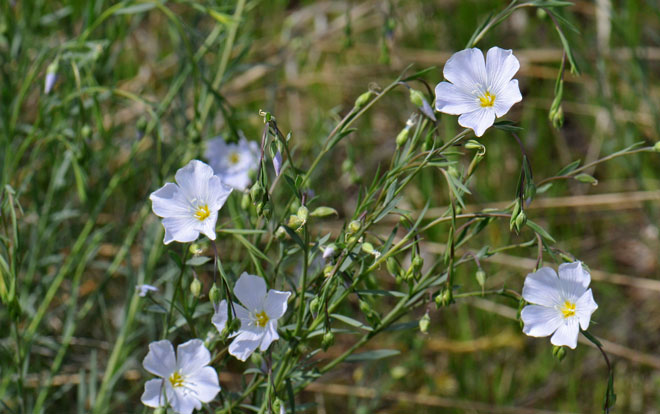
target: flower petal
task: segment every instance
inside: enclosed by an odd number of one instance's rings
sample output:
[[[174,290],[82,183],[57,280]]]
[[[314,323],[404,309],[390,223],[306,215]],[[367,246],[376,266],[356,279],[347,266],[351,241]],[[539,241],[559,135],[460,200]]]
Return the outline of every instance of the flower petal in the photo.
[[[567,346],[572,349],[576,349],[579,330],[578,319],[574,317],[564,319],[564,321],[555,332],[551,339],[551,344],[558,346]]]
[[[164,384],[162,379],[151,379],[145,383],[145,390],[141,397],[141,402],[145,405],[149,407],[155,408],[164,406],[166,402],[166,398],[163,392],[163,388]]]
[[[198,224],[194,218],[192,216],[188,217],[167,217],[162,220],[162,223],[165,229],[164,244],[168,244],[173,241],[177,241],[183,243],[195,241],[199,236]]]
[[[236,337],[229,347],[229,353],[238,359],[242,361],[246,361],[249,357],[257,348],[262,341],[262,337],[257,337],[247,332],[243,333]]]
[[[544,267],[535,272],[528,274],[525,280],[522,295],[527,302],[548,307],[553,307],[563,303],[560,293],[559,280],[554,270],[548,267]]]
[[[212,323],[220,333],[225,329],[228,319],[228,304],[226,300],[222,300],[217,307],[212,318]]]
[[[521,318],[524,324],[523,331],[527,335],[535,337],[543,337],[548,336],[555,332],[562,323],[563,319],[561,315],[556,309],[548,307],[535,305],[526,305],[521,312]]]
[[[258,312],[263,310],[263,303],[267,293],[266,290],[266,284],[263,278],[243,272],[236,283],[234,290],[235,295],[246,308],[250,312]]]
[[[149,351],[143,361],[143,367],[149,372],[162,378],[168,378],[176,368],[176,361],[173,347],[170,341],[166,340],[162,340],[150,343],[149,345]]]
[[[577,262],[561,264],[558,270],[559,274],[560,288],[565,298],[570,301],[575,303],[586,291],[590,283],[590,275],[582,266],[582,262]]]
[[[186,378],[186,386],[194,391],[196,398],[202,402],[207,403],[213,400],[222,387],[219,386],[218,375],[214,368],[207,366]]]
[[[260,345],[260,349],[262,352],[267,350],[271,343],[279,339],[279,336],[277,332],[277,320],[271,320],[267,323],[265,332],[262,340]]]
[[[436,110],[449,114],[458,115],[481,109],[478,98],[474,95],[467,92],[448,82],[443,81],[438,84],[435,89],[435,93],[436,99],[435,104]]]
[[[175,175],[175,178],[181,190],[185,195],[187,200],[206,200],[207,198],[209,180],[214,174],[213,169],[208,165],[198,160],[191,160],[188,164],[177,171]]]
[[[217,211],[212,211],[209,216],[202,222],[198,224],[199,230],[202,233],[211,240],[215,240],[216,236],[215,229],[218,215]]]
[[[193,374],[198,370],[210,363],[211,359],[210,353],[204,345],[203,341],[199,339],[192,339],[178,346],[177,351],[177,366],[183,375]]]
[[[496,93],[502,90],[511,80],[520,67],[520,64],[517,58],[513,54],[511,49],[504,49],[497,47],[493,47],[488,50],[486,58],[486,70],[488,77],[488,83],[492,92]]]
[[[582,330],[587,330],[589,326],[591,316],[598,307],[593,297],[592,289],[588,289],[578,300],[576,303],[576,313]]]
[[[495,112],[497,117],[500,117],[506,114],[514,104],[519,102],[523,99],[518,85],[518,81],[514,79],[509,82],[505,87],[501,88],[496,94],[494,105]]]
[[[493,125],[495,118],[495,111],[491,108],[482,108],[471,112],[462,114],[458,119],[458,122],[461,126],[472,129],[477,137],[481,137],[487,128]]]
[[[219,175],[223,183],[228,186],[239,191],[244,191],[249,185],[251,181],[249,175],[249,171],[246,170],[241,172],[230,174],[232,173],[226,173]]]
[[[163,187],[152,193],[149,198],[152,200],[152,209],[155,214],[161,217],[184,216],[189,215],[189,207],[181,195],[178,186],[173,183],[166,183]]]
[[[214,176],[210,178],[208,185],[208,197],[209,209],[212,211],[216,211],[220,209],[224,204],[231,193],[233,189],[229,186],[223,183],[220,177]]]
[[[477,47],[460,51],[451,56],[444,66],[443,72],[445,79],[451,82],[461,89],[468,93],[479,90],[481,88],[485,89],[487,84],[488,79],[486,69],[483,53]]]
[[[276,320],[282,317],[286,311],[287,307],[287,302],[292,292],[287,292],[274,290],[270,290],[267,294],[264,304],[264,310],[270,319],[275,319]]]
[[[190,414],[194,411],[192,410],[201,408],[201,403],[196,399],[194,395],[188,393],[183,390],[183,387],[175,388],[168,386],[166,392],[168,401],[170,405],[175,412],[179,414]]]

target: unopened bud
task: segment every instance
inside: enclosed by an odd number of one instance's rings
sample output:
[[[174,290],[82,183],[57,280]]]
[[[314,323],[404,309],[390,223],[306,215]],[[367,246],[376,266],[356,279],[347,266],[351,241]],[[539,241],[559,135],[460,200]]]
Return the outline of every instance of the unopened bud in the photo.
[[[419,328],[421,333],[426,334],[428,333],[428,331],[430,324],[430,317],[428,312],[420,319],[419,324]]]
[[[424,103],[424,98],[423,94],[419,91],[411,88],[410,91],[410,100],[414,105],[418,107],[422,107]]]
[[[242,196],[241,201],[241,207],[243,210],[247,210],[249,208],[251,200],[250,194],[246,193],[245,192]]]
[[[297,215],[290,215],[288,222],[288,226],[291,228],[296,230],[300,228],[304,224]]]
[[[565,347],[561,346],[554,346],[552,352],[553,355],[556,360],[560,362],[563,360],[566,355],[566,351]]]
[[[563,109],[562,105],[559,105],[555,107],[552,107],[549,113],[549,119],[552,123],[555,128],[560,129],[564,122],[564,116]]]
[[[456,168],[452,165],[453,166],[449,166],[447,170],[448,174],[455,178],[459,178],[460,174]]]
[[[400,275],[402,271],[401,267],[398,262],[395,258],[391,256],[387,258],[386,262],[386,266],[388,271],[392,276],[396,278]]]
[[[270,219],[272,215],[272,204],[270,201],[266,201],[268,202],[264,203],[261,213],[265,219]]]
[[[309,309],[310,307],[310,311],[314,314],[318,314],[318,313],[320,309],[320,300],[318,296],[315,296],[310,302]]]
[[[261,202],[264,195],[265,195],[265,191],[261,184],[257,181],[252,187],[250,190],[250,195],[253,203],[257,203]]]
[[[515,221],[515,224],[517,231],[521,231],[520,230],[525,224],[527,220],[527,219],[526,215],[524,211],[521,211],[518,215]]]
[[[218,303],[220,299],[220,291],[216,284],[214,282],[209,292],[209,297],[212,303]]]
[[[424,261],[422,257],[418,255],[416,255],[413,259],[411,265],[412,267],[414,272],[418,272],[422,269]]]
[[[481,269],[480,269],[476,272],[475,277],[476,279],[481,288],[483,289],[485,285],[486,279],[486,273]]]
[[[329,331],[324,334],[322,342],[322,346],[324,350],[324,351],[334,344],[334,338],[335,340],[334,334],[330,331]]]
[[[354,220],[350,222],[347,229],[348,234],[350,234],[352,235],[358,232],[361,228],[361,222],[357,220]]]
[[[279,240],[284,240],[288,235],[288,234],[284,228],[285,227],[279,226],[276,231],[275,233],[275,237]]]
[[[327,260],[332,259],[335,255],[336,249],[336,245],[334,244],[328,244],[323,251],[323,255],[322,256],[324,260]]]
[[[435,301],[437,308],[449,305],[452,301],[452,293],[450,289],[448,288],[443,288],[441,292],[435,297]]]
[[[363,107],[367,104],[371,97],[373,93],[371,91],[367,91],[367,92],[362,93],[355,101],[354,105],[356,109],[359,109]]]
[[[279,176],[281,172],[282,164],[282,156],[280,151],[277,151],[275,155],[272,160],[274,169],[276,176]]]
[[[660,141],[656,142],[654,146],[653,145],[653,150],[657,152],[660,152]]]
[[[200,281],[196,278],[194,278],[190,285],[190,290],[193,296],[195,297],[199,297],[201,290],[202,286]]]
[[[338,215],[337,211],[331,207],[321,206],[312,211],[311,214],[312,217],[325,217],[335,214],[333,215]]]
[[[591,184],[595,186],[598,184],[598,180],[592,176],[588,174],[583,173],[575,176],[575,179],[581,182]]]
[[[407,127],[402,130],[399,133],[396,138],[396,143],[397,147],[401,147],[402,146],[407,142],[409,134],[409,130]]]
[[[376,255],[377,252],[375,251],[374,247],[371,243],[367,242],[366,242],[362,244],[361,249],[363,252],[372,255]]]
[[[198,256],[202,254],[203,252],[203,248],[197,243],[192,243],[189,248],[189,253],[193,255],[194,256]]]

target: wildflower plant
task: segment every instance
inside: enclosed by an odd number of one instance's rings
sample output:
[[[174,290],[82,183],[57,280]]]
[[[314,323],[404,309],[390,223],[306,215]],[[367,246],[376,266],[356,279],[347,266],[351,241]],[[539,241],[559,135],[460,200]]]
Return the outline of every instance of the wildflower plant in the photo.
[[[261,110],[247,115],[262,132],[244,138],[236,127],[221,86],[241,69],[236,37],[250,7],[240,0],[230,10],[196,3],[194,10],[208,13],[223,29],[213,30],[195,52],[187,41],[182,47],[193,63],[181,72],[164,102],[152,103],[121,89],[81,88],[80,67],[102,55],[103,43],[87,40],[106,18],[159,9],[180,30],[180,21],[165,4],[121,2],[111,7],[72,44],[63,45],[39,88],[54,107],[75,99],[77,113],[98,112],[98,101],[117,94],[147,111],[137,123],[137,139],[118,156],[140,159],[145,166],[134,171],[144,193],[137,213],[125,216],[132,221],[125,242],[117,246],[100,245],[107,231],[100,211],[131,170],[124,166],[101,192],[66,260],[51,274],[41,302],[25,300],[23,283],[37,279],[37,269],[49,271],[56,254],[43,258],[20,252],[22,222],[19,226],[21,188],[6,184],[2,191],[3,224],[0,296],[13,333],[16,388],[6,379],[11,412],[47,412],[52,385],[75,332],[74,322],[106,304],[97,293],[77,309],[84,267],[101,248],[112,258],[108,266],[89,266],[104,276],[97,290],[110,286],[116,273],[131,278],[125,311],[117,315],[117,327],[99,326],[98,331],[118,329],[100,373],[96,359],[89,373],[91,399],[83,398],[78,411],[111,412],[116,395],[122,405],[141,404],[159,413],[297,413],[308,409],[301,394],[309,384],[347,363],[365,363],[403,357],[383,339],[397,332],[424,338],[440,324],[452,325],[451,311],[495,296],[521,324],[518,336],[546,337],[550,340],[529,339],[530,352],[552,352],[559,360],[582,339],[598,348],[606,364],[603,411],[609,413],[615,402],[614,371],[601,341],[591,331],[599,314],[589,269],[543,226],[543,214],[530,210],[538,197],[563,180],[579,186],[594,184],[593,168],[615,158],[659,149],[641,142],[584,164],[573,162],[552,176],[534,169],[526,150],[526,132],[517,122],[517,114],[535,94],[518,83],[520,64],[513,44],[486,44],[486,34],[517,10],[538,7],[559,35],[563,55],[548,116],[553,125],[561,126],[564,72],[580,73],[564,30],[571,24],[560,16],[567,2],[551,0],[515,1],[487,19],[474,33],[463,50],[455,51],[443,67],[414,71],[410,65],[386,86],[372,85],[323,127],[324,139],[317,144],[278,122],[278,113]],[[517,183],[508,203],[490,209],[474,206],[480,198],[473,194],[480,167],[488,162],[490,141],[503,136],[516,145],[503,158],[520,160],[520,167],[509,181]],[[372,171],[352,160],[368,158],[356,143],[366,115],[387,100],[399,100],[403,91],[407,121],[388,133],[387,159]],[[51,341],[37,333],[54,305],[68,306],[62,343],[34,401],[26,399],[30,358],[35,356],[34,343]],[[175,115],[169,106],[189,77],[205,91],[195,95],[175,143],[164,140],[161,119]],[[66,157],[56,166],[43,207],[44,214],[70,167],[83,205],[89,192],[77,147],[67,148]],[[487,261],[510,249],[519,249],[532,257],[525,280],[489,278]],[[218,65],[200,70],[211,45],[223,43]],[[412,196],[424,177],[431,180],[433,196],[422,199]],[[78,85],[69,96],[56,97],[65,84],[69,66]],[[388,58],[394,23],[388,17],[381,54]],[[71,297],[56,298],[57,291],[71,271]],[[358,196],[344,205],[344,177]],[[3,124],[11,133],[30,130],[14,120]],[[492,229],[504,229],[506,236],[493,241],[484,236]],[[49,218],[36,214],[29,218],[43,231]],[[69,206],[56,219],[65,221],[79,212]],[[326,173],[340,165],[345,176],[336,181]],[[223,124],[212,119],[215,109],[222,114]],[[76,380],[87,387],[83,371]],[[85,69],[84,75],[93,80],[93,70]],[[339,201],[327,195],[339,191]],[[139,234],[145,246],[136,247]],[[102,116],[95,124],[103,129]]]

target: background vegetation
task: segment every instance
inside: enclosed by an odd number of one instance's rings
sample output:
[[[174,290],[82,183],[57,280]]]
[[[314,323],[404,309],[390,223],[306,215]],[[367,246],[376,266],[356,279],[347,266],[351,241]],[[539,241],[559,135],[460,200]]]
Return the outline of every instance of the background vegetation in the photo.
[[[168,282],[178,275],[167,250],[180,251],[180,246],[163,247],[161,224],[151,212],[148,196],[189,159],[202,156],[204,140],[220,134],[259,140],[263,124],[258,109],[273,112],[282,131],[291,131],[297,159],[308,167],[329,132],[362,92],[389,84],[411,63],[416,70],[436,66],[423,77],[432,86],[442,79],[443,61],[465,45],[486,16],[507,6],[502,0],[376,1],[244,1],[241,22],[233,20],[235,2],[215,1],[0,1],[0,132],[2,151],[2,306],[0,310],[0,412],[142,412],[139,399],[146,376],[140,365],[150,341],[158,337],[160,316],[134,292],[138,283],[156,284],[169,298]],[[400,349],[402,355],[364,365],[345,363],[300,394],[307,412],[592,413],[600,410],[607,376],[600,353],[583,343],[558,364],[548,340],[524,337],[510,301],[473,297],[466,306],[431,307],[429,335],[410,330],[381,336],[377,347]],[[565,76],[563,128],[555,129],[547,119],[563,49],[548,15],[531,8],[518,10],[483,38],[478,46],[512,48],[522,64],[518,77],[524,99],[507,116],[525,129],[519,133],[537,179],[550,176],[579,157],[585,164],[642,140],[651,145],[660,139],[660,7],[656,0],[575,2],[560,14],[580,31],[565,31],[583,74]],[[600,181],[597,187],[576,181],[559,182],[536,200],[527,215],[550,231],[560,247],[587,263],[592,269],[594,295],[599,305],[591,332],[601,337],[616,369],[617,413],[660,413],[660,208],[660,163],[657,154],[641,153],[613,160],[588,171]],[[310,185],[322,203],[338,210],[340,218],[324,221],[319,233],[336,233],[354,210],[360,186],[368,184],[395,149],[395,138],[414,109],[403,86],[378,102],[319,167]],[[488,152],[473,180],[466,210],[508,205],[515,195],[521,157],[519,145],[505,132],[492,129],[481,140]],[[481,263],[487,275],[486,287],[521,289],[524,276],[535,267],[535,246],[506,250]],[[429,218],[443,214],[449,196],[439,172],[424,171],[406,191],[404,207],[417,212],[430,200]],[[235,275],[247,264],[245,249],[233,235],[220,235],[221,256]],[[526,242],[532,235],[511,233],[506,222],[490,227],[479,241],[494,246]],[[448,229],[438,226],[424,236],[423,255],[429,259],[443,254]],[[241,366],[234,361],[220,373],[222,388],[239,392]],[[454,116],[440,116],[440,133],[451,137],[460,131]],[[56,60],[58,80],[50,95],[42,90],[48,67]],[[351,345],[355,338],[340,335],[325,357],[337,356]],[[240,209],[240,194],[233,194],[220,222],[230,222]],[[458,279],[478,290],[474,267],[462,267]],[[211,269],[198,271],[206,292],[210,286]],[[394,223],[383,221],[380,234],[387,235]],[[407,319],[414,322],[424,315],[424,308]],[[395,282],[382,276],[384,287]]]

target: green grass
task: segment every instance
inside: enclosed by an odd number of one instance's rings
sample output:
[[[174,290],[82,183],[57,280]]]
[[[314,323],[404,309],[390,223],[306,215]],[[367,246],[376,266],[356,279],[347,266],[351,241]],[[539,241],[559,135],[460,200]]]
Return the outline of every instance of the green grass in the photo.
[[[162,335],[162,317],[149,302],[134,295],[137,283],[158,284],[164,299],[171,297],[179,270],[169,253],[183,254],[181,245],[162,246],[162,225],[152,213],[148,197],[190,159],[202,157],[204,140],[220,134],[234,138],[239,130],[252,140],[260,140],[263,123],[259,109],[270,111],[285,134],[291,130],[295,163],[308,169],[330,131],[365,90],[385,88],[411,63],[415,70],[436,66],[423,77],[432,89],[441,79],[444,60],[465,46],[478,25],[507,5],[501,1],[246,2],[239,25],[232,19],[237,5],[227,1],[142,2],[3,0],[0,4],[0,91],[1,203],[0,412],[141,412],[140,396],[148,374],[140,367],[149,343]],[[446,308],[429,307],[431,325],[428,336],[413,330],[384,333],[365,348],[399,348],[399,356],[364,364],[344,363],[299,396],[297,408],[308,407],[307,412],[501,412],[522,413],[531,407],[548,412],[594,413],[600,410],[608,376],[599,351],[582,344],[558,364],[547,339],[525,338],[518,322],[500,314],[516,312],[518,303],[504,298],[468,299]],[[563,128],[555,129],[547,119],[562,54],[561,43],[549,17],[532,8],[521,9],[485,35],[476,46],[512,48],[524,65],[518,75],[524,99],[506,117],[524,129],[519,134],[538,183],[574,160],[593,161],[638,142],[652,145],[660,139],[660,8],[655,0],[612,1],[612,19],[600,21],[593,2],[577,2],[559,13],[580,32],[564,29],[582,74],[565,74]],[[527,216],[550,231],[559,247],[606,275],[592,284],[599,307],[590,332],[621,347],[608,349],[615,368],[616,413],[649,413],[660,408],[660,324],[659,291],[628,285],[636,280],[659,279],[660,165],[658,154],[640,153],[611,160],[588,172],[599,180],[597,187],[574,180],[558,181],[537,200],[568,196],[580,206],[530,209]],[[337,234],[345,221],[352,219],[359,193],[390,163],[398,133],[414,109],[403,86],[384,97],[353,125],[358,130],[344,139],[320,162],[310,181],[319,205],[335,207],[340,217],[319,222],[314,235]],[[491,129],[481,141],[487,150],[464,199],[471,207],[514,200],[521,166],[520,148],[507,132]],[[402,204],[416,218],[425,205],[442,209],[450,201],[443,174],[437,169],[425,169],[407,186]],[[532,270],[517,259],[537,259],[535,245],[502,252],[515,258],[483,262],[488,287],[521,290],[524,276]],[[218,242],[225,271],[232,277],[247,269],[257,273],[255,262],[273,272],[264,260],[252,259],[236,236],[220,233]],[[470,250],[522,243],[535,237],[530,230],[512,234],[507,220],[495,223],[467,245]],[[223,391],[241,393],[244,366],[223,354],[218,365]],[[421,246],[427,265],[442,257],[438,250],[447,241],[449,225],[439,225],[425,232]],[[233,194],[220,217],[226,228],[256,225],[241,215],[241,194]],[[474,262],[458,268],[456,277],[464,291],[478,290]],[[47,66],[59,58],[58,80],[50,95],[42,92]],[[461,131],[454,116],[440,115],[439,135],[450,138]],[[370,275],[372,288],[395,288],[394,280],[383,267]],[[339,335],[327,354],[335,358],[357,341],[356,335]],[[369,231],[373,239],[389,237],[395,219],[382,221]],[[181,343],[192,336],[181,317],[168,339]],[[212,264],[197,269],[207,293],[213,278]],[[204,296],[196,310],[201,322],[213,311]],[[283,189],[274,202],[280,217],[289,194]],[[601,206],[588,196],[608,193],[615,201]],[[359,315],[357,298],[351,297],[341,310]],[[656,196],[634,203],[628,193],[635,191]],[[426,311],[420,307],[402,321],[417,321]],[[283,273],[295,275],[297,263],[285,263]],[[378,310],[392,309],[394,299],[378,302]],[[634,281],[623,285],[612,274],[628,275]],[[489,411],[478,405],[516,408]],[[425,92],[423,82],[409,84]]]

